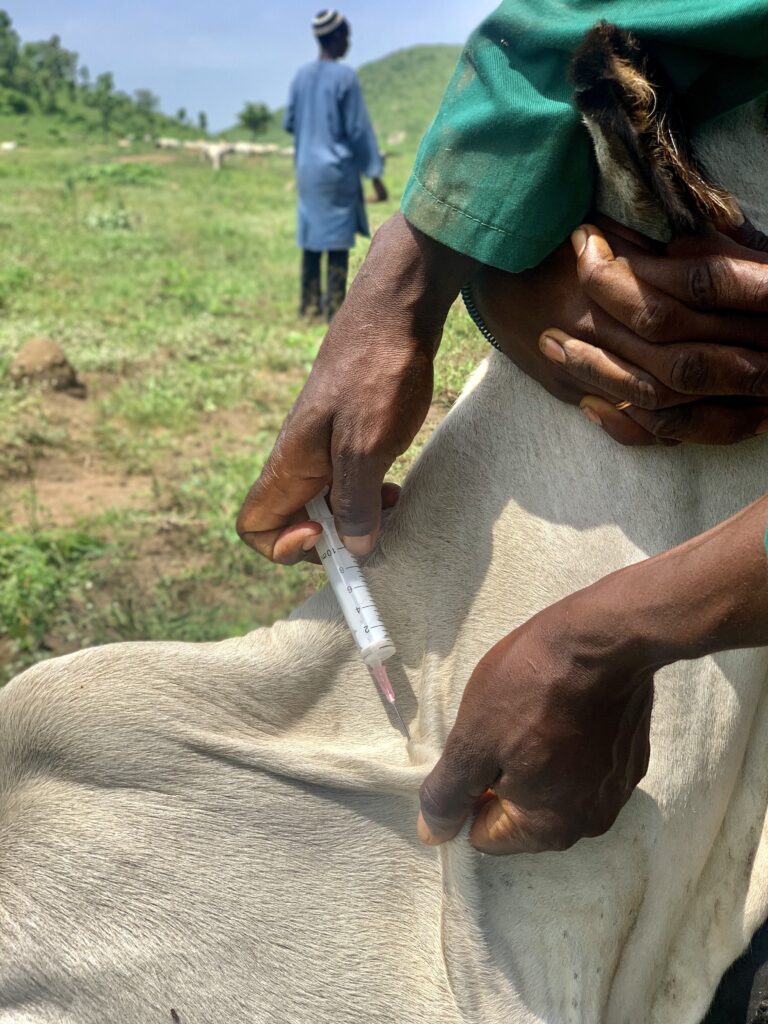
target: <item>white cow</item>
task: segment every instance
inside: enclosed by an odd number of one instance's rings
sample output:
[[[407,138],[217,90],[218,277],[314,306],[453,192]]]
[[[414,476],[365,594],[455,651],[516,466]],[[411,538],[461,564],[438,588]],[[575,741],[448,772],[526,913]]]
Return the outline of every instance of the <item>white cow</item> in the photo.
[[[485,859],[461,838],[437,850],[421,847],[414,836],[418,786],[439,754],[473,665],[494,642],[538,610],[611,571],[676,544],[730,515],[766,491],[764,439],[729,448],[620,448],[542,390],[499,354],[491,355],[422,453],[366,573],[399,650],[392,676],[414,740],[407,746],[372,688],[328,589],[271,628],[216,644],[144,643],[112,645],[40,664],[0,691],[0,1024],[119,1024],[252,1022],[360,1024],[698,1024],[724,971],[768,914],[768,650],[737,651],[671,667],[658,674],[650,771],[609,833],[561,853]],[[768,229],[768,204],[761,176],[768,156],[762,108],[753,107],[711,129],[699,145],[713,174],[738,196],[753,220]]]

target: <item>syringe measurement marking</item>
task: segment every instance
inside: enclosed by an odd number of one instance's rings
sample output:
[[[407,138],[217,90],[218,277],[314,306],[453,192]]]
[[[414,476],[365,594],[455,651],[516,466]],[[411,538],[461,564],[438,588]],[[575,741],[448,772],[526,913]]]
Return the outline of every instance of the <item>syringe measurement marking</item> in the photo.
[[[362,606],[355,609],[361,619],[360,625],[362,626],[364,633],[368,634],[373,630],[380,629],[385,630],[383,623],[365,623],[361,614],[362,612],[371,608],[375,608],[375,605],[370,605]],[[340,550],[347,550],[343,546],[339,549],[332,547],[326,548],[324,552],[320,555],[321,561],[325,561]],[[348,564],[339,564],[338,568],[341,573],[357,568],[356,564],[352,562]],[[347,586],[347,592],[351,594],[353,590],[362,589],[368,589],[365,583],[353,586]]]

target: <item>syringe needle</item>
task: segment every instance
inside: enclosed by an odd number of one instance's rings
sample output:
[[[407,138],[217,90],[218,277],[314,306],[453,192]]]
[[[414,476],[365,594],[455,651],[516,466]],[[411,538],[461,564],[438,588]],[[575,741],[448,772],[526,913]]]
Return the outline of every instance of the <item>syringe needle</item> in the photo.
[[[393,708],[401,724],[407,738],[410,742],[411,737],[406,724],[396,704],[395,692],[390,681],[385,666],[379,663],[367,665],[372,677],[384,700]]]
[[[396,702],[392,701],[390,706],[392,707],[396,714],[405,733],[407,740],[410,741],[411,739],[410,733],[408,728],[397,706]]]

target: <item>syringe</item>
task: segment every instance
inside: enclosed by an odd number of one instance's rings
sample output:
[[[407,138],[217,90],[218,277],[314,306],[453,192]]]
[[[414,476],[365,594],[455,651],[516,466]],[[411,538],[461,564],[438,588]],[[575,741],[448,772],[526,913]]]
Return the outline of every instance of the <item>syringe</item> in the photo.
[[[397,707],[395,694],[383,662],[396,653],[396,649],[377,611],[357,560],[343,544],[337,531],[332,513],[325,500],[326,490],[305,504],[309,518],[323,528],[315,546],[329,579],[331,586],[359,649],[363,660],[383,697],[390,704],[401,724],[406,736],[410,741],[410,733]]]

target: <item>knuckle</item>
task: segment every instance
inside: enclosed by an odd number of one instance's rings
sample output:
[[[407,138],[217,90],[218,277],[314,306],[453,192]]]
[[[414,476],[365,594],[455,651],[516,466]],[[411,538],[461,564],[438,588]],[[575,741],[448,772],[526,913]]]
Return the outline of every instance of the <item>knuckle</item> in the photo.
[[[719,284],[722,277],[723,267],[721,261],[714,257],[692,262],[687,269],[687,290],[690,303],[697,308],[706,311],[717,307],[720,289]]]
[[[676,391],[683,394],[698,394],[703,392],[707,386],[710,378],[710,364],[705,352],[698,348],[682,349],[674,358],[670,367],[669,376],[669,384]]]
[[[754,397],[765,397],[768,393],[768,361],[763,357],[754,356],[743,359],[744,367],[744,394]]]
[[[346,438],[336,442],[333,455],[334,461],[346,467],[352,465],[360,460],[363,456],[363,450],[362,443],[350,438]]]
[[[597,350],[592,354],[586,347],[566,341],[563,345],[567,357],[566,368],[568,372],[579,379],[584,384],[602,388],[605,383],[605,375],[597,360]]]
[[[646,295],[636,304],[631,313],[629,326],[634,332],[647,341],[660,343],[669,340],[670,317],[667,303],[655,297]]]
[[[751,276],[742,286],[743,302],[746,307],[758,311],[764,310],[766,305],[766,300],[768,296],[768,290],[766,287],[765,274]]]
[[[638,375],[632,371],[620,372],[604,363],[598,350],[581,345],[575,347],[566,342],[564,346],[568,358],[566,366],[567,370],[590,390],[596,389],[610,394],[616,394],[621,398],[640,408],[652,410],[658,407],[660,399],[655,383],[646,377]]]
[[[590,248],[588,245],[577,264],[577,270],[582,286],[589,291],[601,292],[609,282],[606,279],[605,266],[603,262],[590,256]]]
[[[665,438],[681,439],[686,436],[691,427],[692,406],[686,405],[673,407],[657,412],[650,430],[656,437]]]
[[[361,429],[356,432],[356,437],[346,438],[337,444],[334,457],[339,463],[347,466],[379,460],[383,453],[387,439],[385,435],[374,429]]]
[[[359,502],[353,497],[352,493],[343,489],[336,489],[333,493],[333,511],[335,516],[341,521],[347,524],[361,522],[367,517]]]
[[[627,380],[627,400],[639,408],[653,411],[658,407],[660,399],[658,391],[655,385],[651,381],[629,374]]]

